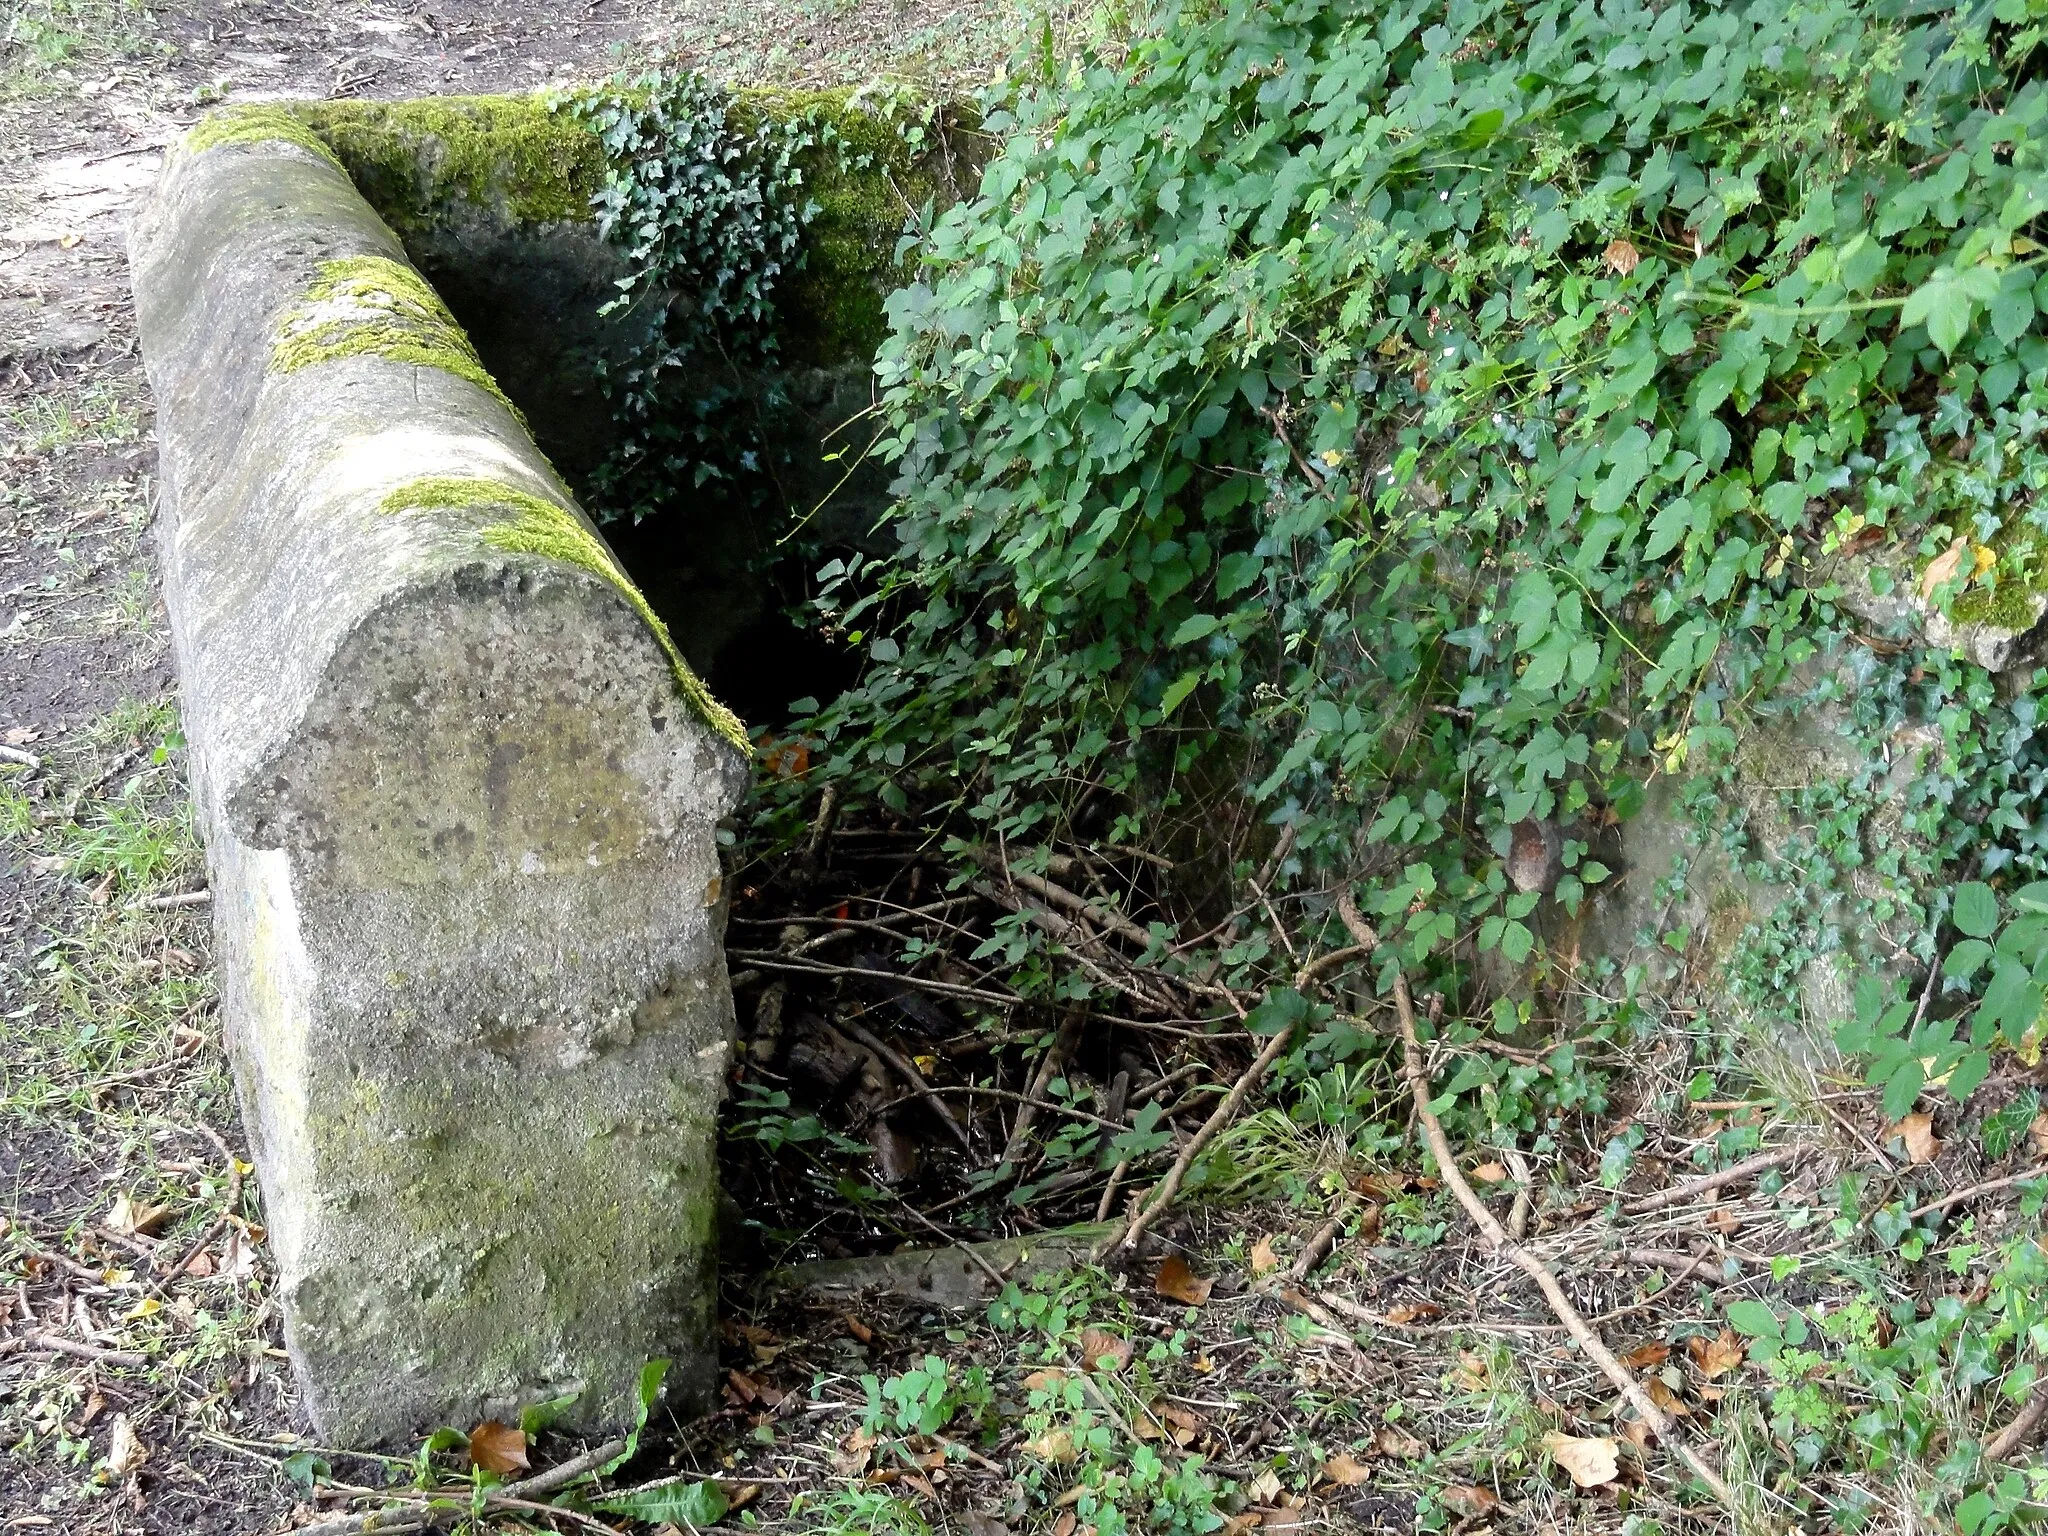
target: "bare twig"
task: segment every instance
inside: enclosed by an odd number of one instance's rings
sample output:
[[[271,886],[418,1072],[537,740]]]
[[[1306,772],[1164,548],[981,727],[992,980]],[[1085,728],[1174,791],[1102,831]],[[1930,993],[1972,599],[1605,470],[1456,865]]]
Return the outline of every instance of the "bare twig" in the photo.
[[[972,1151],[971,1136],[912,1061],[853,1019],[840,1021],[839,1027],[854,1040],[874,1053],[891,1067],[930,1107],[964,1149]]]
[[[1987,1462],[2000,1462],[2025,1447],[2048,1414],[2048,1377],[2036,1385],[2026,1402],[2007,1425],[1986,1444],[1983,1455]]]
[[[1672,1185],[1664,1189],[1627,1202],[1621,1208],[1626,1215],[1643,1215],[1684,1203],[1769,1170],[1796,1161],[1806,1149],[1796,1144],[1758,1154],[1719,1171]]]
[[[1077,1015],[1069,1015],[1062,1023],[1045,1055],[1038,1064],[1012,1125],[1011,1131],[999,1161],[999,1167],[1006,1168],[1014,1164],[1027,1144],[1029,1132],[1040,1108],[1046,1107],[1045,1098],[1050,1084],[1063,1068],[1076,1043],[1085,1019]]]
[[[1297,1285],[1330,1254],[1340,1234],[1358,1212],[1364,1199],[1354,1191],[1347,1194],[1329,1220],[1315,1233],[1290,1266],[1286,1278]]]
[[[1195,1160],[1220,1131],[1229,1125],[1248,1096],[1292,1040],[1296,1025],[1290,1022],[1277,1032],[1237,1081],[1233,1088],[1182,1150],[1172,1167],[1144,1204],[1134,1212],[1123,1230],[1098,1245],[1097,1258],[1115,1248],[1134,1249],[1150,1224],[1171,1205]]]
[[[229,1189],[220,1214],[199,1239],[191,1244],[174,1264],[149,1286],[144,1295],[145,1301],[160,1294],[187,1270],[191,1263],[223,1233],[240,1208],[243,1190],[243,1176],[240,1161],[219,1135],[209,1127],[199,1128],[212,1141],[225,1159],[229,1175]]]
[[[145,1369],[149,1363],[146,1357],[138,1353],[116,1350],[74,1340],[50,1332],[35,1332],[0,1341],[0,1355],[22,1352],[46,1351],[68,1355],[80,1359],[132,1369]]]
[[[1402,1034],[1403,1061],[1421,1129],[1444,1182],[1493,1252],[1511,1261],[1539,1286],[1556,1317],[1611,1384],[1622,1393],[1657,1437],[1733,1513],[1740,1513],[1735,1493],[1698,1452],[1679,1438],[1673,1423],[1579,1313],[1547,1266],[1513,1241],[1464,1178],[1432,1104],[1435,1094],[1424,1062],[1405,976],[1397,970],[1393,979],[1396,1010]],[[1344,922],[1361,946],[1377,942],[1347,892],[1339,896],[1338,909]]]
[[[2034,1169],[1966,1187],[1908,1212],[1908,1220],[1944,1211],[1953,1206],[1986,1194],[2021,1183],[2048,1179],[2048,1169]]]
[[[1014,1006],[1022,1000],[1013,995],[863,966],[849,966],[821,963],[791,962],[778,951],[757,951],[728,949],[729,958],[763,970],[833,977],[850,977],[891,982],[919,990],[1007,1007]]]

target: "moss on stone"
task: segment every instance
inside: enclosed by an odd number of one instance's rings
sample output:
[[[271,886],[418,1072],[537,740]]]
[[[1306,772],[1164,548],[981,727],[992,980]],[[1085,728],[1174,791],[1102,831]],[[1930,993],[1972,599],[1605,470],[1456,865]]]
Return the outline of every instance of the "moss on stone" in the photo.
[[[907,221],[929,201],[941,209],[957,199],[978,158],[957,108],[936,113],[921,150],[907,143],[899,113],[865,105],[852,90],[748,89],[737,94],[736,125],[805,119],[823,132],[799,157],[803,194],[817,205],[804,237],[805,261],[782,279],[778,294],[784,355],[795,364],[826,365],[871,355],[885,333],[884,300],[907,276],[896,246]],[[517,225],[587,220],[607,172],[606,152],[595,131],[538,94],[377,102],[306,103],[262,109],[334,154],[385,222],[405,236],[442,224],[463,204],[500,212]]]
[[[565,507],[531,493],[487,478],[440,475],[419,478],[402,485],[384,497],[379,509],[390,515],[412,511],[501,509],[512,514],[511,518],[483,525],[478,534],[486,544],[501,551],[531,555],[571,565],[600,576],[619,591],[655,637],[670,665],[683,696],[714,731],[744,754],[751,751],[744,724],[716,699],[685,661],[662,620],[598,538]]]
[[[468,339],[441,299],[414,269],[389,257],[367,255],[327,261],[300,303],[280,321],[271,367],[283,374],[347,357],[370,355],[438,369],[471,382],[491,394],[525,425],[523,416],[490,376]]]
[[[183,142],[188,152],[196,155],[221,146],[288,143],[313,153],[346,173],[346,168],[324,141],[299,116],[276,104],[258,103],[224,107],[211,112],[187,133]]]
[[[604,182],[606,165],[603,147],[591,129],[554,108],[547,95],[426,98],[406,101],[306,103],[294,109],[311,132],[335,154],[382,217],[402,233],[441,221],[458,202],[501,211],[517,223],[577,221],[591,218],[591,200]]]
[[[964,127],[952,108],[940,111],[926,130],[927,147],[914,150],[896,113],[863,105],[854,90],[748,89],[739,93],[736,114],[743,126],[749,121],[808,119],[825,132],[797,158],[805,182],[801,192],[817,205],[804,233],[804,264],[783,278],[778,294],[784,352],[794,362],[823,365],[871,355],[886,334],[885,299],[909,275],[897,249],[906,224],[930,202],[940,211],[962,195],[957,178],[973,173]]]
[[[2002,528],[1986,547],[1995,558],[1995,564],[1978,576],[1951,604],[1950,615],[1954,623],[1985,626],[2018,633],[2030,629],[2040,616],[2042,595],[2048,591],[2048,535],[2023,520]],[[1995,585],[1986,585],[1986,578],[1995,578]]]

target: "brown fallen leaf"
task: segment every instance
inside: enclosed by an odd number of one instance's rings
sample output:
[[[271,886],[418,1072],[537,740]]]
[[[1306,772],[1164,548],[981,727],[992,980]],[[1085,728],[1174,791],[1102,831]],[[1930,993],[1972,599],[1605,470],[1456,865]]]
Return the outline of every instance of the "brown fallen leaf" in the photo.
[[[1038,1459],[1058,1465],[1066,1465],[1077,1461],[1079,1453],[1070,1431],[1063,1429],[1052,1429],[1024,1443],[1024,1449]]]
[[[1371,1470],[1347,1453],[1340,1453],[1326,1460],[1323,1469],[1324,1476],[1332,1482],[1342,1486],[1357,1486],[1370,1480]]]
[[[726,1495],[728,1502],[728,1512],[744,1508],[755,1501],[762,1491],[762,1485],[755,1483],[736,1483],[720,1482],[719,1487]]]
[[[1262,1276],[1278,1268],[1280,1261],[1274,1251],[1270,1235],[1264,1235],[1254,1244],[1249,1255],[1249,1261],[1254,1276]]]
[[[124,1477],[148,1459],[149,1451],[134,1431],[125,1413],[116,1415],[111,1424],[109,1442],[105,1463],[107,1470],[116,1477]]]
[[[1050,1530],[1049,1536],[1073,1536],[1079,1519],[1072,1509],[1066,1509],[1058,1516]]]
[[[1505,1181],[1509,1178],[1508,1170],[1498,1161],[1489,1161],[1475,1166],[1471,1171],[1471,1177],[1475,1180],[1488,1184],[1497,1184]]]
[[[1890,1129],[1889,1135],[1899,1137],[1904,1143],[1910,1162],[1916,1165],[1932,1162],[1939,1156],[1944,1144],[1933,1132],[1933,1116],[1927,1113],[1917,1112],[1906,1116]]]
[[[1024,1379],[1023,1384],[1028,1392],[1055,1388],[1069,1379],[1070,1373],[1064,1369],[1050,1368],[1031,1372]]]
[[[1441,1316],[1443,1308],[1435,1304],[1423,1302],[1404,1302],[1389,1310],[1386,1315],[1386,1322],[1397,1326]]]
[[[119,1194],[103,1223],[107,1228],[121,1235],[150,1234],[170,1216],[171,1208],[167,1205],[155,1205],[134,1200],[127,1192]]]
[[[1690,1417],[1691,1409],[1659,1374],[1649,1377],[1645,1385],[1647,1394],[1655,1405],[1669,1416],[1678,1417]]]
[[[1609,243],[1603,252],[1603,257],[1610,269],[1620,276],[1626,277],[1636,269],[1641,259],[1639,251],[1626,238],[1616,238]]]
[[[1688,1351],[1702,1376],[1711,1381],[1741,1365],[1746,1358],[1746,1347],[1732,1329],[1724,1328],[1716,1339],[1709,1340],[1696,1337],[1688,1341]]]
[[[1610,1437],[1581,1437],[1552,1433],[1545,1436],[1543,1444],[1554,1460],[1579,1488],[1595,1488],[1613,1482],[1618,1474],[1618,1442]]]
[[[1918,592],[1923,600],[1931,598],[1935,590],[1955,577],[1969,549],[1969,539],[1957,537],[1944,552],[1929,563],[1922,576]]]
[[[842,1313],[841,1317],[850,1335],[863,1344],[871,1343],[874,1336],[872,1328],[850,1313]]]
[[[1670,1345],[1661,1341],[1650,1341],[1620,1357],[1620,1363],[1632,1369],[1646,1369],[1662,1364],[1670,1356]]]
[[[1374,1433],[1374,1448],[1380,1454],[1399,1459],[1410,1460],[1419,1458],[1426,1454],[1427,1448],[1424,1442],[1417,1437],[1395,1426],[1382,1424]]]
[[[727,1398],[735,1404],[758,1404],[771,1408],[779,1404],[785,1394],[770,1384],[734,1369],[727,1371]]]
[[[1211,1279],[1195,1276],[1183,1258],[1177,1255],[1169,1255],[1162,1262],[1155,1277],[1154,1289],[1157,1294],[1194,1306],[1203,1305],[1209,1297],[1213,1284]]]
[[[523,1431],[495,1420],[488,1420],[476,1426],[469,1434],[468,1452],[471,1463],[482,1470],[502,1475],[529,1469],[527,1438]]]
[[[1472,1515],[1484,1514],[1498,1507],[1502,1501],[1492,1491],[1481,1486],[1468,1484],[1452,1484],[1443,1488],[1438,1496],[1442,1502],[1463,1514]]]
[[[1131,1341],[1107,1330],[1094,1327],[1083,1328],[1081,1343],[1084,1365],[1091,1370],[1121,1371],[1129,1362],[1133,1353],[1133,1345]]]
[[[1742,1222],[1728,1206],[1716,1206],[1705,1219],[1706,1224],[1725,1236],[1731,1236],[1741,1229]]]
[[[2043,1111],[2037,1114],[2030,1126],[2028,1133],[2033,1155],[2037,1159],[2048,1158],[2048,1111]]]

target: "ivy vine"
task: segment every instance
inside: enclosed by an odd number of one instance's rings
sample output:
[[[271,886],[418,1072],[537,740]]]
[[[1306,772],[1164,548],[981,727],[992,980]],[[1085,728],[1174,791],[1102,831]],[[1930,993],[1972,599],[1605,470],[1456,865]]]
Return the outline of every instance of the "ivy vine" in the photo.
[[[623,316],[634,325],[625,359],[599,374],[623,436],[592,487],[603,518],[640,520],[668,508],[679,495],[715,483],[746,496],[770,493],[762,419],[775,402],[750,399],[744,373],[765,374],[779,356],[775,297],[779,281],[801,262],[803,230],[815,207],[806,196],[798,156],[815,141],[815,125],[806,119],[744,114],[732,94],[693,72],[650,74],[563,99],[559,106],[592,129],[602,143],[610,168],[594,203],[601,235],[624,253],[628,267],[600,314]]]

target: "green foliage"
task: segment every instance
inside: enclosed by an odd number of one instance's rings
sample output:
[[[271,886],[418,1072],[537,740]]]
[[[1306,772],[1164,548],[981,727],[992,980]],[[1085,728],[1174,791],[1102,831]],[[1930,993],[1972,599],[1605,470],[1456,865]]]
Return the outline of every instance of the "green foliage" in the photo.
[[[1883,1109],[1894,1120],[1911,1109],[1924,1087],[1937,1082],[1959,1103],[1989,1074],[1991,1047],[2002,1039],[2017,1044],[2038,1026],[2048,977],[2048,882],[2035,882],[2011,894],[2003,903],[1989,885],[1971,880],[1956,887],[1949,919],[1959,935],[1948,950],[1939,973],[1947,987],[1966,994],[1962,1008],[1945,1016],[1933,1016],[1875,972],[1864,975],[1857,984],[1854,1016],[1837,1027],[1837,1041],[1847,1053],[1868,1057],[1868,1081],[1884,1088]]]
[[[1157,838],[1213,798],[1218,766],[1268,822],[1296,829],[1278,885],[1354,871],[1362,842],[1383,877],[1374,904],[1396,957],[1439,965],[1466,939],[1518,961],[1534,948],[1529,909],[1500,868],[1513,826],[1535,816],[1573,826],[1628,815],[1649,775],[1725,765],[1745,725],[1813,690],[1812,662],[1847,631],[1835,556],[1874,540],[1915,570],[1959,537],[1995,555],[1935,591],[1936,602],[2027,579],[2035,485],[2048,483],[2048,356],[2035,311],[2048,94],[2024,70],[2033,44],[2002,11],[1899,12],[1860,0],[1762,0],[1738,7],[1599,7],[1497,0],[1355,9],[1238,3],[1176,10],[1126,57],[1013,91],[986,119],[1005,142],[975,201],[945,214],[920,249],[925,277],[896,296],[879,365],[898,481],[897,555],[836,570],[826,602],[842,625],[886,630],[861,687],[814,717],[836,773],[895,807],[934,806],[1018,847],[1065,835],[1085,797],[1111,804],[1110,842]],[[1957,762],[1945,756],[1921,802],[1955,853],[1984,859],[2034,837],[2038,767],[2005,777],[2005,823],[1957,814]],[[1582,838],[1565,838],[1558,898],[1569,909],[1606,876]],[[1248,943],[1225,974],[1258,981],[1265,951]],[[1955,754],[1996,755],[1982,735],[1955,733]]]
[[[1099,1269],[1044,1277],[1027,1289],[1011,1283],[990,1305],[988,1316],[997,1333],[1015,1339],[1018,1364],[1028,1369],[1022,1420],[1032,1458],[1019,1480],[1034,1502],[1057,1502],[1105,1536],[1152,1531],[1167,1536],[1201,1536],[1225,1524],[1216,1506],[1227,1489],[1199,1455],[1173,1456],[1165,1447],[1124,1433],[1135,1415],[1149,1414],[1164,1372],[1187,1357],[1187,1335],[1178,1331],[1135,1348],[1128,1366],[1121,1372],[1091,1372],[1081,1366],[1086,1328],[1090,1323],[1130,1338],[1134,1322],[1127,1303],[1109,1294]]]
[[[885,1380],[871,1374],[860,1378],[868,1398],[862,1426],[871,1436],[886,1434],[932,1436],[952,1425],[963,1412],[978,1421],[987,1415],[995,1401],[986,1370],[971,1366],[956,1379],[944,1358],[929,1354],[918,1367]]]
[[[631,355],[601,376],[626,439],[600,477],[598,496],[610,516],[641,518],[708,482],[763,475],[762,447],[754,417],[729,374],[736,357],[757,365],[773,362],[777,349],[775,294],[784,273],[800,258],[802,230],[812,206],[803,196],[795,156],[811,141],[806,123],[762,115],[743,121],[730,94],[691,72],[618,81],[608,90],[563,98],[559,108],[596,135],[609,169],[593,200],[601,232],[624,252],[629,268],[601,314],[625,314],[638,325]]]
[[[1750,1339],[1750,1357],[1763,1363],[1772,1384],[1768,1404],[1770,1457],[1786,1491],[1817,1470],[1833,1473],[1837,1487],[1868,1490],[1861,1500],[1852,1493],[1831,1512],[1838,1528],[1854,1529],[1879,1510],[1905,1504],[1928,1525],[1950,1520],[1970,1536],[1989,1536],[2023,1521],[2022,1507],[2048,1494],[2048,1472],[2004,1469],[1983,1463],[1982,1447],[2031,1394],[2043,1364],[2041,1345],[2048,1337],[2048,1256],[2030,1236],[1991,1247],[1965,1232],[1939,1256],[1954,1290],[1936,1296],[1928,1307],[1878,1275],[1854,1278],[1846,1299],[1804,1309],[1742,1300],[1727,1306],[1728,1322]]]
[[[682,1480],[635,1489],[625,1494],[595,1501],[595,1507],[604,1512],[650,1522],[674,1522],[691,1529],[714,1524],[723,1517],[729,1506],[729,1499],[717,1482]]]

